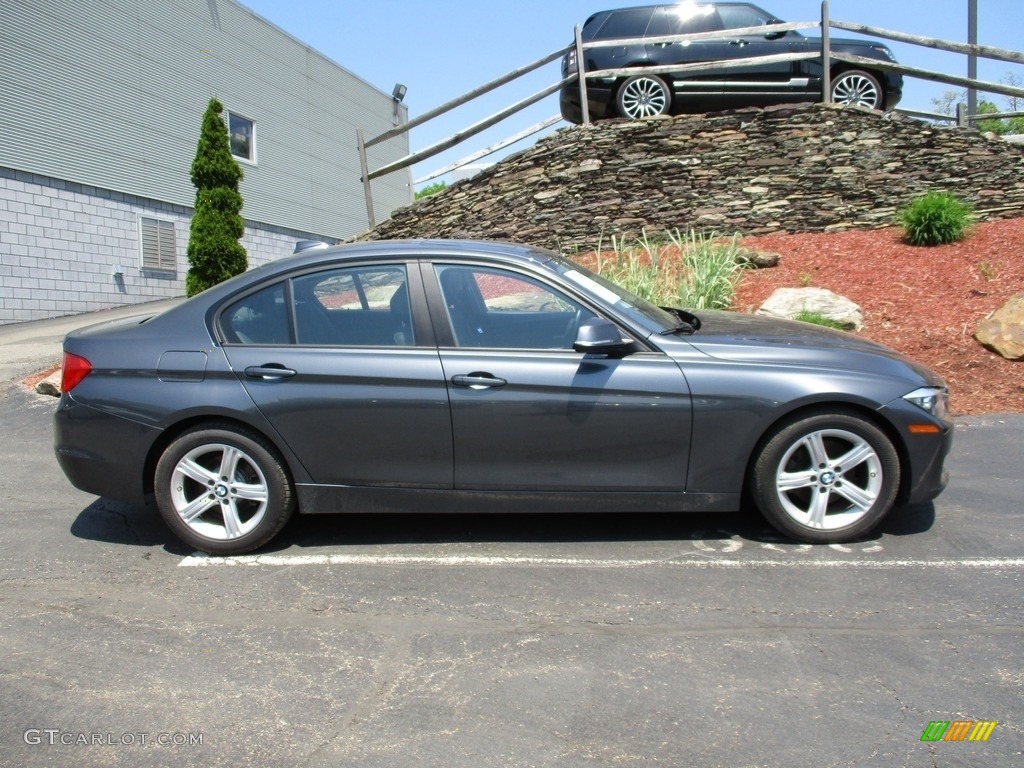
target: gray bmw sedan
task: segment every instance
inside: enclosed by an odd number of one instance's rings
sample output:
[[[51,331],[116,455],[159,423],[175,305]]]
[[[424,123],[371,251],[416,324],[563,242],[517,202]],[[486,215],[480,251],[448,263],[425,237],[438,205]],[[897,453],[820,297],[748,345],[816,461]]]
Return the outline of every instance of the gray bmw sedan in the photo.
[[[293,513],[541,511],[574,512],[731,511],[748,498],[779,531],[803,543],[836,543],[863,536],[896,506],[932,500],[947,483],[943,463],[952,439],[946,384],[934,373],[880,345],[818,326],[725,312],[701,312],[655,307],[553,252],[510,244],[452,241],[383,241],[320,249],[285,258],[237,276],[158,316],[91,326],[66,337],[62,393],[55,419],[55,450],[60,465],[74,486],[96,495],[140,503],[152,494],[169,528],[189,546],[214,554],[236,554],[259,548],[279,532]]]

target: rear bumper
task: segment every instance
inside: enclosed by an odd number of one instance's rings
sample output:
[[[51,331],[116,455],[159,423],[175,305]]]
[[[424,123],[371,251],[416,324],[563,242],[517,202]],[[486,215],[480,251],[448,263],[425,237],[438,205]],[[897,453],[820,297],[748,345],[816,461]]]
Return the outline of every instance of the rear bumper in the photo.
[[[57,462],[70,482],[78,489],[99,496],[134,503],[144,503],[145,491],[145,462],[150,449],[159,434],[159,430],[78,403],[65,393],[61,399],[54,417],[54,448]]]

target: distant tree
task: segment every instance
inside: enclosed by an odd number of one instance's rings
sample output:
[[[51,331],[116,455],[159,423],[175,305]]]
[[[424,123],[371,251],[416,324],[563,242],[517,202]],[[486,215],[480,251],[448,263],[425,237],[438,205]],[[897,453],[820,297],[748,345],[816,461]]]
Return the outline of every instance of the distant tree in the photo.
[[[989,119],[985,120],[979,120],[976,124],[979,131],[985,133],[994,133],[998,135],[1003,135],[1009,131],[1009,125],[1006,120],[1000,119]],[[978,101],[977,112],[978,115],[991,114],[996,114],[1000,111],[998,107],[995,103],[985,100]]]
[[[247,267],[247,253],[239,241],[244,233],[244,221],[240,214],[243,204],[238,188],[244,174],[230,151],[227,128],[221,116],[224,107],[214,98],[210,102],[204,115],[196,155],[191,167],[191,180],[197,191],[187,252],[190,267],[185,279],[186,296],[192,296],[235,275],[245,271]]]
[[[1016,88],[1024,88],[1024,77],[1021,76],[1011,71],[1006,73],[1001,82]],[[1024,97],[1014,96],[1006,96],[1007,111],[1013,112],[1024,111]],[[1024,117],[1015,117],[1008,120],[1008,132],[1017,134],[1024,133]]]
[[[419,200],[439,193],[446,189],[448,185],[444,182],[436,182],[436,183],[428,185],[415,193],[415,199]]]
[[[967,93],[965,90],[960,90],[950,89],[943,92],[942,97],[932,98],[931,102],[937,113],[950,116],[955,116],[956,112],[956,104],[966,101]]]

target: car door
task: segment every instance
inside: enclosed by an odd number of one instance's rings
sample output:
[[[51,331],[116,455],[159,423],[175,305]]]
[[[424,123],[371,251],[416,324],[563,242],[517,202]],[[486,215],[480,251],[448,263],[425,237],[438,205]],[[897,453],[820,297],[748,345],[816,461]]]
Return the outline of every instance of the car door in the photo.
[[[655,351],[639,351],[620,358],[574,352],[572,348],[578,326],[599,310],[564,288],[511,268],[437,261],[424,274],[435,326],[439,328],[440,355],[451,403],[456,489],[535,491],[605,491],[684,490],[690,438],[691,402],[685,378],[674,361]]]
[[[324,268],[267,286],[232,303],[219,314],[219,325],[226,342],[224,350],[233,370],[254,403],[318,484],[452,488],[453,454],[448,398],[441,365],[426,316],[417,271],[402,263],[375,263]]]
[[[739,105],[779,102],[780,97],[805,95],[811,84],[800,62],[759,63],[728,70],[726,92]],[[717,8],[727,44],[733,52],[731,58],[751,58],[802,52],[808,50],[801,43],[807,39],[795,32],[781,33],[756,33],[739,35],[731,34],[730,30],[771,25],[779,22],[767,12],[753,6],[741,4],[728,5],[724,4]]]

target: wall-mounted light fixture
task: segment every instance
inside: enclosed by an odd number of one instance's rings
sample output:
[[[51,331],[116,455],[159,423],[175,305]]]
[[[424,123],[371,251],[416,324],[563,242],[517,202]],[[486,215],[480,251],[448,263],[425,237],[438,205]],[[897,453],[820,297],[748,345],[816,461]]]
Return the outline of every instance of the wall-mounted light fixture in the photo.
[[[400,104],[404,99],[407,92],[407,86],[397,82],[392,91],[393,107],[393,118],[395,125],[398,125],[400,114]]]

